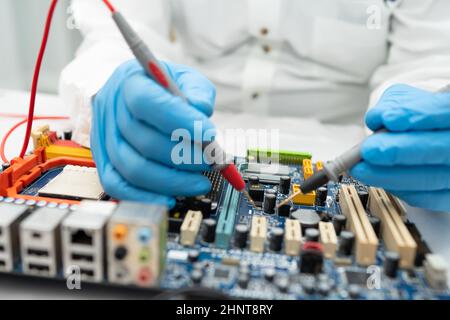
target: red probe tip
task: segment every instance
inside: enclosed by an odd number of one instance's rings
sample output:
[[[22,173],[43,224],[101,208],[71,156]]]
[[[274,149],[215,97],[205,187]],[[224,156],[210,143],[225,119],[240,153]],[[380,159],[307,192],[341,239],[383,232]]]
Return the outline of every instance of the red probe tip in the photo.
[[[236,190],[241,191],[245,190],[246,186],[244,181],[234,164],[230,164],[220,172],[223,176]]]

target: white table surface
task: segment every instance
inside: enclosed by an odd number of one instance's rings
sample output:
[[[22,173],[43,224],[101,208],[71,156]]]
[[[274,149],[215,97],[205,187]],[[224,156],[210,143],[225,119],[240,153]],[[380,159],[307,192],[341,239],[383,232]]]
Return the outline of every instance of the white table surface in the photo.
[[[271,118],[259,115],[239,114],[231,114],[216,112],[213,118],[219,132],[218,138],[228,151],[232,151],[237,155],[243,155],[248,146],[254,146],[254,142],[246,144],[238,140],[236,149],[230,141],[237,141],[230,138],[230,129],[261,129],[278,130],[280,141],[278,149],[308,151],[312,153],[315,160],[326,160],[331,159],[341,151],[350,147],[362,139],[365,130],[357,126],[333,126],[320,124],[311,119]],[[127,290],[87,286],[78,291],[69,291],[63,282],[39,281],[38,279],[15,277],[0,275],[0,299],[39,299],[104,298],[108,299],[121,298],[143,298],[148,297],[146,293]],[[410,219],[416,223],[424,238],[434,252],[443,255],[450,266],[450,214],[427,211],[415,208],[407,207]],[[26,114],[28,107],[28,92],[0,90],[0,113]],[[68,116],[69,112],[62,102],[54,95],[38,94],[35,115],[49,115]],[[24,131],[24,125],[11,136],[6,149],[7,158],[15,157],[21,148]],[[4,135],[10,127],[16,123],[18,119],[0,117],[0,138]],[[41,121],[41,123],[49,123],[55,130],[62,130],[70,127],[70,121]]]

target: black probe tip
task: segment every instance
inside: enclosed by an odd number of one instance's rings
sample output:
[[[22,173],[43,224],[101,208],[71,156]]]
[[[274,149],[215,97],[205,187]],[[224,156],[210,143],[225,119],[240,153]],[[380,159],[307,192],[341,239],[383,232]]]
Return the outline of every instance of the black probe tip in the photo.
[[[322,170],[315,173],[309,178],[304,181],[300,186],[300,189],[304,195],[311,192],[315,190],[329,181],[329,179],[323,170]]]

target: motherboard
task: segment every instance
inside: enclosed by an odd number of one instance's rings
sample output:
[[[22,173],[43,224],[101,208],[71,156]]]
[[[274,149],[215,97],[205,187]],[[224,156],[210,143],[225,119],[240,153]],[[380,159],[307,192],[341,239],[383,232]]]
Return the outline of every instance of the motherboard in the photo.
[[[409,221],[402,202],[383,190],[366,186],[348,176],[341,176],[339,182],[331,182],[308,194],[300,194],[289,203],[278,205],[298,189],[303,180],[322,168],[322,162],[311,162],[311,154],[298,152],[250,150],[246,158],[236,158],[235,162],[247,185],[247,190],[254,203],[230,186],[217,171],[204,172],[213,185],[209,194],[192,198],[178,197],[174,208],[142,203],[112,201],[99,188],[94,167],[85,167],[77,161],[62,165],[60,161],[37,175],[14,196],[0,197],[0,272],[61,279],[77,276],[84,282],[169,292],[186,289],[240,299],[449,299],[446,261],[430,250],[415,224]],[[2,172],[3,178],[11,179],[20,166]]]

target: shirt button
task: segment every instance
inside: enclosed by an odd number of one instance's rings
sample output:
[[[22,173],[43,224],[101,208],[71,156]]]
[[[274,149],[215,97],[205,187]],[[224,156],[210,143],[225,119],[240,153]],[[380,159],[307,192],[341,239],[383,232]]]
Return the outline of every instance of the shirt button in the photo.
[[[251,97],[254,101],[255,100],[259,97],[259,93],[255,92],[251,95]]]
[[[264,27],[260,29],[260,33],[262,36],[266,36],[269,32],[270,31],[266,28]]]
[[[262,48],[265,53],[269,53],[270,52],[272,48],[268,45],[263,45]]]

